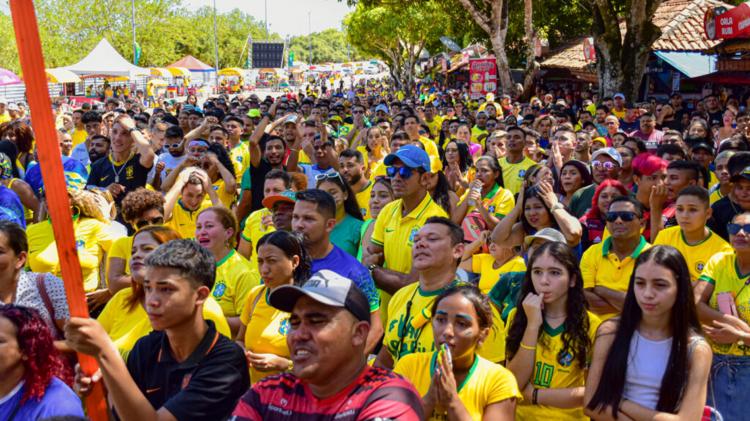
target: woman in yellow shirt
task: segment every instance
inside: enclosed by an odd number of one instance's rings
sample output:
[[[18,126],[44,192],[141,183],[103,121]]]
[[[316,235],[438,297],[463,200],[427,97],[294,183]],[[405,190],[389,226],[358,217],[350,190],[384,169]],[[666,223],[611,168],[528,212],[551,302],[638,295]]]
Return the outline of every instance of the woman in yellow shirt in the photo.
[[[250,292],[247,302],[240,318],[242,325],[236,338],[237,342],[244,347],[250,369],[251,382],[254,383],[270,375],[278,374],[291,368],[292,363],[286,341],[286,334],[289,327],[288,320],[289,314],[273,308],[268,302],[269,293],[279,286],[304,283],[310,277],[311,263],[310,258],[298,237],[286,231],[277,231],[264,235],[257,243],[257,259],[263,284],[256,287]]]
[[[393,371],[409,379],[423,398],[424,415],[430,420],[465,419],[494,421],[513,420],[517,397],[521,397],[515,380],[508,370],[477,355],[478,350],[489,334],[493,325],[491,303],[474,285],[464,284],[445,290],[435,301],[432,308],[432,325],[437,352],[413,353],[400,358]]]
[[[132,254],[130,258],[130,271],[132,275],[131,286],[120,290],[112,298],[99,316],[98,320],[115,344],[121,355],[126,358],[130,351],[138,340],[153,330],[144,307],[145,292],[143,288],[143,281],[145,277],[145,260],[158,246],[172,240],[181,238],[177,232],[164,226],[148,226],[138,231],[133,237]],[[213,298],[209,297],[203,307],[204,318],[215,323],[217,331],[224,335],[229,337],[230,333],[229,327],[218,304]]]
[[[210,207],[201,211],[196,220],[196,228],[195,237],[198,243],[211,252],[216,261],[216,277],[212,293],[213,298],[217,300],[230,326],[232,333],[232,337],[235,337],[241,325],[240,316],[244,307],[251,289],[260,284],[260,278],[257,271],[251,268],[249,262],[235,250],[238,224],[233,212],[226,208],[218,206],[219,207]]]
[[[538,420],[543,419],[566,420],[585,420],[583,413],[584,381],[592,355],[595,333],[600,321],[596,316],[586,310],[586,302],[583,291],[583,283],[577,259],[571,248],[560,242],[547,242],[535,251],[528,264],[529,269],[519,295],[519,306],[508,315],[506,344],[507,366],[515,376],[524,396],[524,404],[517,407],[516,420]]]
[[[387,138],[379,126],[373,126],[364,131],[360,132],[354,142],[356,149],[362,153],[365,162],[366,174],[371,175],[376,165],[383,161],[386,155],[390,152]]]

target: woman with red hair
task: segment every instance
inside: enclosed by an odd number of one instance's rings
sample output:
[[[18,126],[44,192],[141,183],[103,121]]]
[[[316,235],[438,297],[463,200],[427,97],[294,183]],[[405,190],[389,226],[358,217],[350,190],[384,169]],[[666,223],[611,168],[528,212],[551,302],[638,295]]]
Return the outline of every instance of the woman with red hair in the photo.
[[[84,416],[80,398],[59,378],[63,373],[63,364],[53,344],[53,338],[45,322],[34,309],[12,305],[0,305],[0,419],[10,421],[35,420],[58,416]]]
[[[579,219],[584,231],[582,238],[582,243],[584,252],[589,247],[604,240],[608,233],[605,234],[606,222],[604,217],[611,202],[614,198],[628,194],[627,190],[621,182],[611,179],[607,179],[598,185],[595,191],[592,202],[592,206],[584,216]]]

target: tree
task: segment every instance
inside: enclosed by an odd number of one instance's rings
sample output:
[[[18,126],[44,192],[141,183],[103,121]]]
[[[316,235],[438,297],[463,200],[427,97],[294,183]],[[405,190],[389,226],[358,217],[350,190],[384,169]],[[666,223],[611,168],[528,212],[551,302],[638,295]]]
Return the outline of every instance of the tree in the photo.
[[[336,29],[326,29],[325,31],[313,33],[309,36],[297,36],[290,39],[289,51],[294,51],[297,60],[315,64],[331,62],[337,62],[358,61],[363,58],[356,48],[352,48],[349,44],[345,33]],[[312,45],[312,59],[310,59],[310,45]]]
[[[364,4],[358,4],[353,12],[346,17],[344,22],[349,42],[365,55],[382,59],[389,67],[392,78],[400,89],[411,91],[415,81],[415,67],[418,59],[425,49],[428,43],[438,41],[443,29],[435,24],[445,18],[439,2],[435,0],[428,0],[423,2],[392,4],[385,4],[369,7]]]

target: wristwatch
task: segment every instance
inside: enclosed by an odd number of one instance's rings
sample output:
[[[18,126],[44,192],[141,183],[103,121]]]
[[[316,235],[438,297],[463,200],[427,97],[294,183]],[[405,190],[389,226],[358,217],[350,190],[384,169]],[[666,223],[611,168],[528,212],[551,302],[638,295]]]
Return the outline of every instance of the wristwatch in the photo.
[[[550,209],[550,211],[554,211],[560,209],[564,209],[564,205],[561,203],[560,202],[556,202]]]
[[[137,127],[133,127],[128,130],[129,133],[136,132],[134,131],[140,132],[140,131]]]
[[[372,273],[375,269],[379,267],[379,265],[375,264],[371,264],[367,267],[369,271],[372,275]]]

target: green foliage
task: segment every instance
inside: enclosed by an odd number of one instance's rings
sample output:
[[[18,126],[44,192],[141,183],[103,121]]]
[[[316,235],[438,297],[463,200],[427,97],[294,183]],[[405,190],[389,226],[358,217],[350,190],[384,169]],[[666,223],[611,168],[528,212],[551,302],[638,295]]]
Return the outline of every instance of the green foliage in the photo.
[[[49,68],[70,65],[85,57],[102,37],[106,37],[119,53],[129,61],[133,60],[133,51],[131,2],[124,0],[36,0],[35,4],[46,65]],[[214,65],[213,8],[208,6],[195,10],[188,10],[181,0],[139,0],[135,2],[136,8],[136,34],[142,53],[139,65],[147,67],[168,65],[189,53],[210,65]],[[219,45],[219,66],[223,68],[244,65],[246,56],[246,42],[249,34],[254,40],[265,39],[265,29],[261,22],[236,8],[230,12],[217,14],[217,29]],[[0,45],[0,66],[16,72],[20,72],[11,17],[0,12],[0,39],[5,40]],[[271,34],[270,39],[281,40],[278,34]]]
[[[364,59],[357,50],[349,45],[344,32],[334,29],[328,29],[321,32],[314,33],[309,36],[298,36],[290,39],[290,50],[294,52],[296,61],[310,62],[310,44],[312,44],[312,64],[319,64],[331,62],[337,63],[351,61],[359,61]]]

